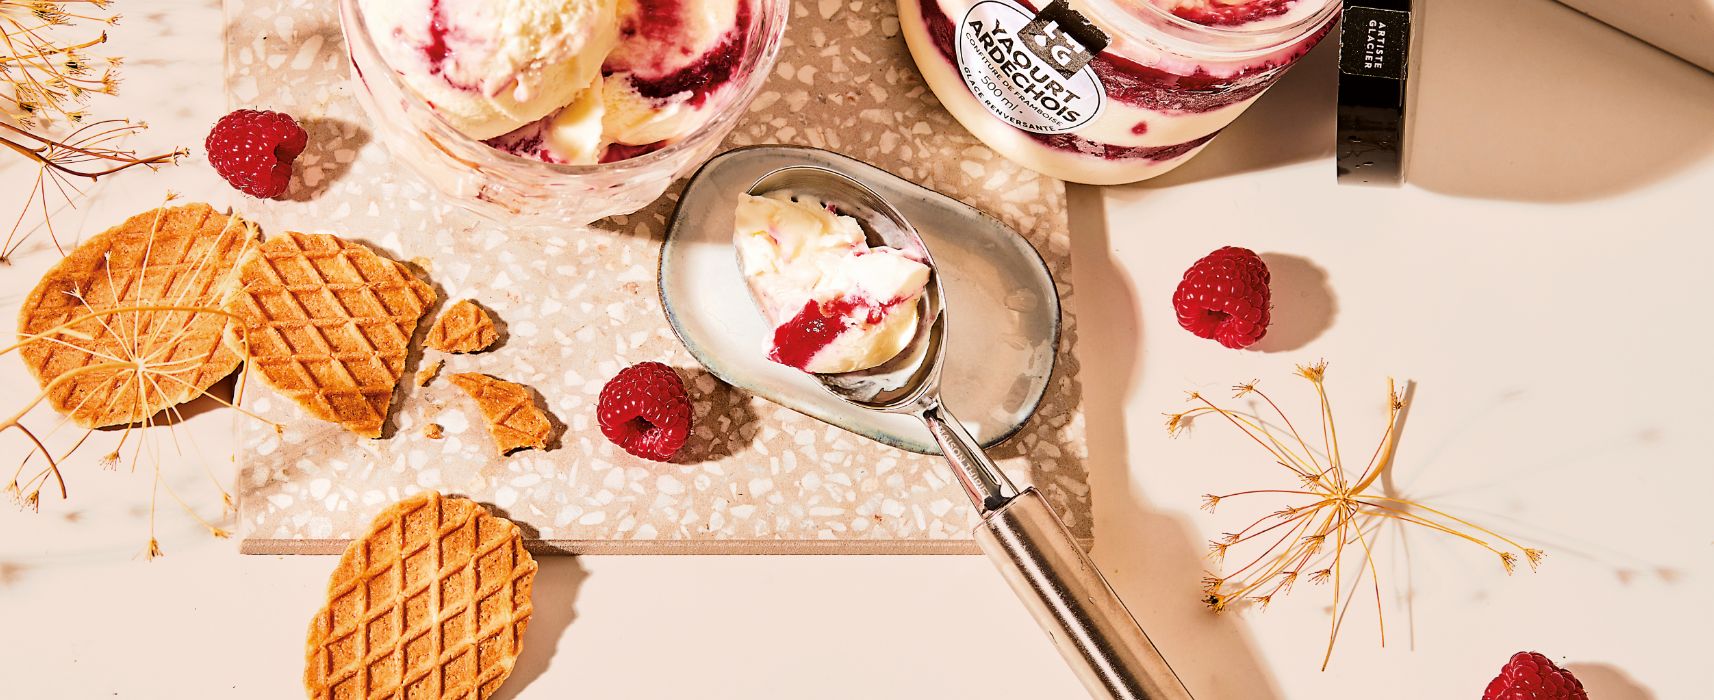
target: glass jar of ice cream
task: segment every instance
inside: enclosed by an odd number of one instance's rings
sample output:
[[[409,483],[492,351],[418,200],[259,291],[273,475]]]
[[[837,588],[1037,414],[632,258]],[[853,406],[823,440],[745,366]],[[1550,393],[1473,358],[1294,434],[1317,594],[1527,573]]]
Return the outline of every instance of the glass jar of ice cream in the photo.
[[[900,22],[911,53],[932,91],[961,123],[994,150],[1021,164],[1062,180],[1093,184],[1116,184],[1144,180],[1169,171],[1194,156],[1331,29],[1341,10],[1339,0],[1053,0],[899,0]]]
[[[514,224],[576,225],[638,210],[660,196],[672,182],[711,157],[771,72],[786,22],[788,0],[341,0],[341,22],[352,65],[353,92],[391,153],[456,202],[476,212]]]

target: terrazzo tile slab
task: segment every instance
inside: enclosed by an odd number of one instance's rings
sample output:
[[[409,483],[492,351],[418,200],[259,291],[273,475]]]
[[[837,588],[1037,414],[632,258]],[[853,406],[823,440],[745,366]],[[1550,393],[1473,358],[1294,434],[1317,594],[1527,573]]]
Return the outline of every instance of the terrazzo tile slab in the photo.
[[[423,349],[409,359],[393,418],[381,440],[366,440],[306,417],[289,401],[254,383],[245,390],[246,407],[283,428],[248,420],[240,430],[239,504],[242,550],[248,553],[333,553],[388,504],[425,488],[467,495],[519,522],[537,551],[583,553],[975,553],[969,532],[975,516],[939,458],[897,451],[727,387],[699,368],[665,324],[654,281],[662,231],[677,189],[646,210],[579,229],[517,231],[487,222],[442,201],[374,142],[346,85],[347,69],[334,3],[311,0],[228,0],[226,85],[232,106],[283,110],[298,116],[312,136],[292,189],[283,201],[253,201],[242,211],[269,231],[331,232],[360,240],[415,266],[446,300],[474,298],[502,323],[503,339],[491,352],[456,356]],[[1012,165],[967,135],[935,101],[910,63],[891,2],[795,2],[780,62],[728,146],[784,142],[826,148],[861,158],[990,212],[1024,234],[1042,254],[1058,283],[1064,314],[1057,369],[1039,412],[1018,436],[991,451],[1009,473],[1040,487],[1081,540],[1093,539],[1078,365],[1071,351],[1078,338],[1062,184]],[[648,359],[676,366],[692,394],[696,428],[678,463],[663,465],[634,459],[600,437],[593,408],[602,383],[624,366]],[[455,372],[480,372],[530,387],[560,426],[550,448],[497,456],[478,412],[445,377]],[[409,377],[442,360],[439,378],[419,388]]]

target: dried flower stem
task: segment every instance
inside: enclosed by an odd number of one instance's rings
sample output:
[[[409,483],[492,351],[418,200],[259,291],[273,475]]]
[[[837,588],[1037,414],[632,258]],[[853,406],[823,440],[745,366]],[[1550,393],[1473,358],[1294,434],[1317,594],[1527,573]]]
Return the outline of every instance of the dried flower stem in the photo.
[[[1189,397],[1197,406],[1168,416],[1168,431],[1177,434],[1185,430],[1197,416],[1217,414],[1269,453],[1273,461],[1291,472],[1302,488],[1259,488],[1204,496],[1202,507],[1212,512],[1226,499],[1271,494],[1306,499],[1263,516],[1209,544],[1210,557],[1218,563],[1236,548],[1253,548],[1257,553],[1241,566],[1222,575],[1210,573],[1203,579],[1205,602],[1218,612],[1239,601],[1267,607],[1276,595],[1288,594],[1299,578],[1306,575],[1313,584],[1333,583],[1328,641],[1321,668],[1325,670],[1344,619],[1359,587],[1367,578],[1373,593],[1383,647],[1385,643],[1385,622],[1371,529],[1385,522],[1422,526],[1470,542],[1496,555],[1510,574],[1520,552],[1533,571],[1544,553],[1464,519],[1414,501],[1368,492],[1393,463],[1404,401],[1389,378],[1387,427],[1366,466],[1352,478],[1343,459],[1332,405],[1324,385],[1326,362],[1298,367],[1297,374],[1314,385],[1320,410],[1324,464],[1276,402],[1252,382],[1236,385],[1234,399],[1256,394],[1286,428],[1281,438],[1262,416],[1229,411],[1195,392]],[[1348,550],[1361,552],[1363,563],[1348,578],[1343,561]],[[1268,535],[1283,530],[1277,539]]]
[[[119,60],[89,56],[86,52],[107,42],[107,32],[80,41],[62,42],[59,29],[73,27],[80,20],[111,26],[119,21],[119,15],[69,12],[66,7],[86,6],[104,12],[110,4],[107,0],[63,0],[59,2],[36,0],[0,0],[0,84],[11,89],[0,93],[0,99],[10,117],[28,128],[45,119],[61,119],[73,123],[81,122],[85,116],[80,108],[91,94],[114,94],[118,81],[112,69]]]
[[[242,319],[222,309],[191,303],[189,296],[203,275],[221,275],[216,258],[225,235],[242,236],[246,246],[256,238],[253,225],[234,217],[192,264],[176,273],[186,282],[176,287],[149,284],[148,257],[154,250],[153,234],[159,230],[161,213],[157,212],[136,283],[125,286],[135,295],[117,299],[119,287],[106,280],[114,298],[95,300],[85,298],[86,291],[67,291],[83,309],[81,313],[50,328],[21,336],[17,341],[0,348],[0,356],[43,344],[87,354],[89,363],[60,372],[10,416],[0,419],[0,433],[14,429],[23,434],[32,447],[20,462],[7,488],[25,507],[38,508],[42,488],[57,482],[62,499],[69,497],[61,465],[95,433],[86,428],[63,454],[53,455],[45,438],[62,429],[97,392],[87,392],[74,407],[61,406],[65,414],[46,434],[30,429],[23,422],[39,404],[72,382],[87,375],[111,376],[116,384],[129,386],[134,409],[119,414],[134,416],[138,421],[121,429],[116,447],[100,461],[107,466],[116,466],[134,431],[138,437],[127,455],[131,472],[147,457],[152,478],[148,546],[144,553],[150,558],[161,555],[154,521],[161,490],[216,537],[226,537],[230,533],[196,512],[162,477],[164,465],[159,442],[145,439],[158,433],[150,428],[162,426],[178,454],[197,449],[193,441],[182,441],[174,426],[186,418],[175,403],[186,388],[201,390],[186,377],[201,370],[204,357],[172,359],[175,349],[194,329],[191,320],[203,314],[226,320],[246,366],[250,358]],[[243,398],[240,388],[230,401],[204,392],[216,403],[234,409],[237,416],[270,422],[236,405]],[[203,459],[204,472],[221,495],[224,514],[232,511],[232,498]],[[27,475],[26,469],[39,452],[47,465]],[[147,289],[163,290],[149,293],[163,298],[144,297]],[[166,406],[158,415],[150,408]]]
[[[11,137],[0,133],[0,144],[36,162],[41,166],[64,174],[93,180],[134,167],[165,164],[188,153],[182,150],[149,157],[138,157],[131,151],[102,148],[101,144],[141,130],[147,126],[119,120],[106,120],[85,125],[59,141],[41,136],[1,121],[0,128],[11,132]],[[83,170],[70,166],[83,162],[100,161],[111,166],[98,170]]]
[[[82,191],[72,179],[92,180],[138,166],[153,168],[173,162],[189,152],[183,148],[146,158],[110,144],[147,127],[131,120],[109,120],[90,123],[85,107],[91,95],[109,95],[117,93],[119,58],[89,55],[107,41],[107,33],[64,42],[61,31],[86,21],[107,26],[116,25],[121,17],[107,12],[111,0],[0,0],[0,146],[37,164],[39,169],[4,243],[0,243],[0,262],[7,262],[35,225],[26,228],[25,221],[32,210],[40,210],[40,224],[63,254],[63,248],[51,222],[54,207],[47,196],[52,189],[68,207]],[[71,124],[78,129],[59,138],[40,130],[53,123]]]
[[[42,221],[57,249],[63,254],[64,250],[53,227],[48,192],[50,184],[64,203],[70,204],[82,191],[72,178],[79,178],[93,182],[102,177],[140,166],[152,169],[175,162],[189,153],[186,149],[141,158],[133,151],[112,146],[112,142],[143,130],[146,125],[120,120],[108,120],[84,125],[58,141],[0,121],[0,146],[35,162],[39,168],[33,186],[4,242],[0,244],[0,262],[6,262],[26,237],[19,235],[31,208],[39,208]]]

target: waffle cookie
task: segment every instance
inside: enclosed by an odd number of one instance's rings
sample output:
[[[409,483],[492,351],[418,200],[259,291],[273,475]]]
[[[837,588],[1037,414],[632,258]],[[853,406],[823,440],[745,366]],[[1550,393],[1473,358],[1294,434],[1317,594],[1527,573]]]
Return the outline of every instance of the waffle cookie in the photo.
[[[436,359],[421,366],[416,373],[414,380],[417,386],[422,387],[427,386],[438,374],[445,364],[444,360]]]
[[[521,448],[545,448],[554,428],[544,411],[538,408],[529,389],[525,386],[478,373],[460,373],[449,376],[452,382],[475,400],[487,424],[501,456]]]
[[[466,299],[454,303],[441,314],[429,331],[426,342],[429,347],[448,353],[473,353],[489,349],[500,337],[493,319],[484,309],[470,300]]]
[[[160,411],[201,396],[212,384],[236,370],[243,356],[220,341],[230,319],[215,311],[235,283],[237,263],[254,241],[254,229],[244,221],[215,212],[209,205],[201,203],[147,211],[88,239],[50,269],[22,303],[19,319],[20,355],[41,386],[46,390],[51,405],[80,425],[89,428],[143,422]],[[85,370],[105,363],[115,367]]]
[[[337,423],[361,437],[379,437],[404,368],[411,340],[422,317],[437,298],[437,293],[402,264],[382,256],[363,245],[330,235],[293,233],[270,238],[248,256],[240,269],[240,286],[230,297],[225,308],[245,323],[252,366],[267,384],[291,399],[313,417]]]
[[[493,695],[513,669],[532,610],[531,591],[537,565],[525,549],[518,526],[467,499],[425,492],[390,506],[373,520],[366,534],[348,545],[329,581],[326,605],[317,612],[308,631],[304,684],[313,700],[422,700],[448,698],[479,700]]]

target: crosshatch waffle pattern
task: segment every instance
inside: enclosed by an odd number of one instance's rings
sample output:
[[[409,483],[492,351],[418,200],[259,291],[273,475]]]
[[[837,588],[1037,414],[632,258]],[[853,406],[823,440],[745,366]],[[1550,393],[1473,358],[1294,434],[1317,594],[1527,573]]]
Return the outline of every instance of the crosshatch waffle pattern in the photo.
[[[465,298],[453,304],[443,311],[431,328],[426,341],[427,345],[434,349],[451,353],[470,353],[486,350],[499,340],[499,335],[494,321],[485,310],[472,301]]]
[[[530,390],[524,386],[478,373],[458,373],[450,376],[451,381],[475,401],[488,425],[498,451],[502,455],[524,447],[542,448],[546,446],[554,429],[547,416],[536,406]]]
[[[85,367],[112,362],[142,362],[144,370],[135,366],[89,371],[67,380],[48,394],[52,406],[86,428],[142,422],[162,410],[194,398],[239,367],[242,349],[232,350],[221,342],[228,317],[196,309],[217,309],[236,281],[233,271],[253,238],[241,219],[217,213],[204,203],[146,211],[82,243],[49,271],[21,306],[19,335],[40,333],[93,313],[135,308],[79,322],[48,339],[27,343],[18,352],[44,389],[56,378]],[[176,310],[136,308],[175,306]]]
[[[400,263],[381,257],[363,245],[329,235],[292,233],[270,238],[245,260],[240,272],[241,287],[231,298],[228,310],[245,321],[252,366],[268,384],[297,403],[313,417],[338,423],[359,436],[379,438],[408,355],[411,339],[423,315],[437,300],[437,293]]]
[[[313,700],[394,700],[440,698],[479,700],[493,695],[513,669],[532,612],[531,593],[537,565],[525,550],[517,526],[469,500],[428,491],[391,506],[373,521],[367,533],[347,548],[329,582],[327,602],[311,622],[306,648],[305,686]]]

